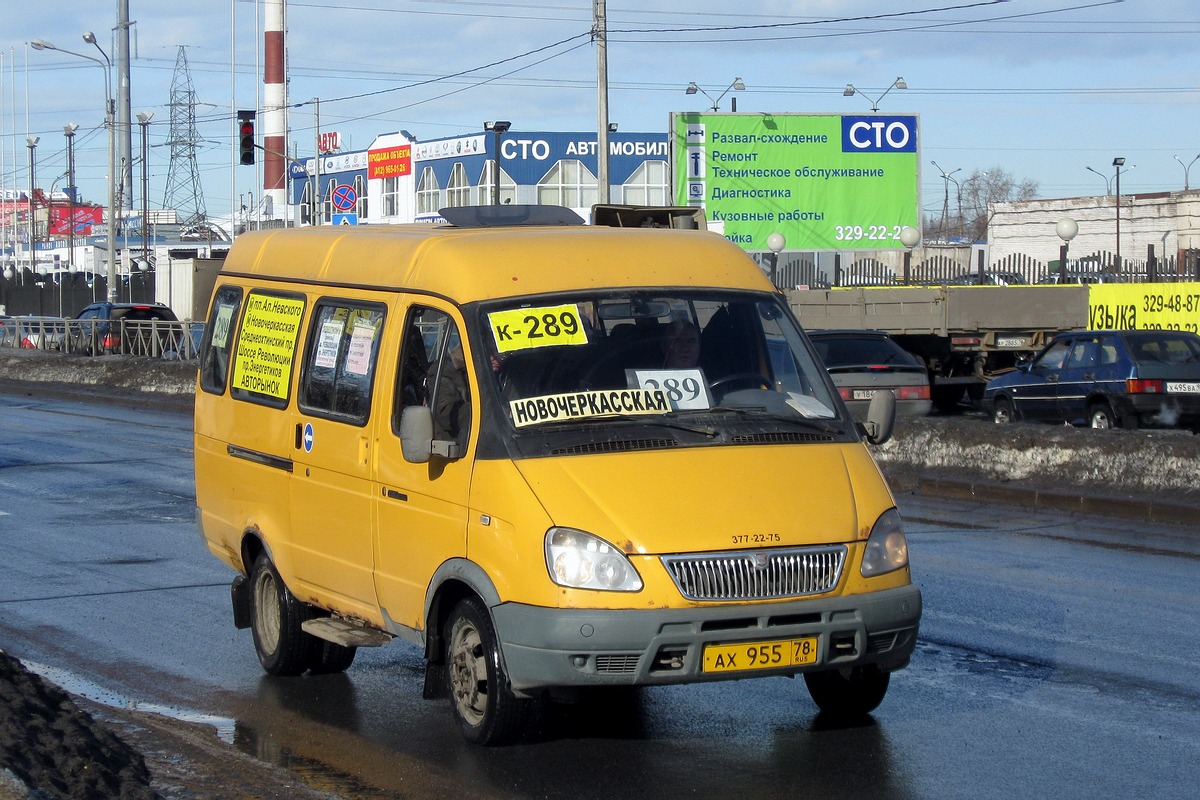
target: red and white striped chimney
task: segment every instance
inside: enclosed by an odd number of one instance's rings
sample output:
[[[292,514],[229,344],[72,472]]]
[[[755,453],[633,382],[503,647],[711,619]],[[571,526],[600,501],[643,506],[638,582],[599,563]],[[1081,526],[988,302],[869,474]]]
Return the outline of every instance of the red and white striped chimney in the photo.
[[[281,216],[288,201],[286,183],[286,164],[285,160],[287,131],[286,106],[287,102],[285,70],[285,0],[264,0],[264,90],[261,120],[264,154],[264,197],[269,199],[273,214]]]

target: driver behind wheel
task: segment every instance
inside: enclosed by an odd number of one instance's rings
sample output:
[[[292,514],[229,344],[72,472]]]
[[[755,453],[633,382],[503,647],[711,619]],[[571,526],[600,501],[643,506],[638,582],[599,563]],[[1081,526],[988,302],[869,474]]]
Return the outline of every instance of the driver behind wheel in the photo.
[[[701,345],[699,328],[690,321],[678,319],[670,323],[667,335],[663,340],[663,366],[667,368],[689,368],[696,367],[699,362]]]

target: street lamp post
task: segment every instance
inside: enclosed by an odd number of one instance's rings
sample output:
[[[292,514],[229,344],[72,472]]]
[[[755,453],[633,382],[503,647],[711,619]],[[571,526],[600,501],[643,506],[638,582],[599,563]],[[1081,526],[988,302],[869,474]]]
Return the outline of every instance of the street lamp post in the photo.
[[[956,193],[958,198],[959,216],[959,223],[961,227],[961,187],[956,179],[951,177],[962,169],[957,168],[947,173],[937,162],[931,160],[931,164],[937,168],[944,181],[944,200],[941,224],[943,238],[948,238],[946,234],[948,213],[948,188],[949,182],[953,181],[956,186]]]
[[[491,131],[494,136],[494,153],[492,195],[492,205],[500,205],[500,151],[502,134],[508,131],[511,126],[511,121],[488,121],[484,123],[484,131]]]
[[[910,226],[904,226],[900,232],[899,237],[905,248],[903,263],[903,279],[905,284],[909,283],[911,278],[911,264],[912,252],[914,248],[920,241],[920,231]]]
[[[141,138],[142,184],[141,188],[142,206],[142,217],[141,234],[143,254],[143,263],[149,263],[148,233],[148,154],[149,150],[148,139],[148,127],[153,116],[153,112],[138,112],[137,117],[141,130]]]
[[[1120,222],[1120,182],[1121,168],[1125,163],[1125,158],[1121,157],[1115,157],[1112,163],[1115,169],[1116,228],[1115,229],[1115,271],[1119,274],[1121,270]]]
[[[115,302],[117,297],[116,249],[115,240],[116,219],[115,202],[115,183],[117,179],[115,164],[115,105],[111,90],[111,62],[107,55],[97,42],[93,32],[85,32],[83,36],[84,41],[94,45],[104,60],[60,48],[44,40],[35,39],[29,43],[36,50],[52,50],[91,61],[99,65],[104,71],[105,107],[105,123],[108,134],[108,190],[107,207],[108,221],[107,238],[108,261],[106,270],[107,298],[109,302]]]
[[[1173,156],[1174,160],[1178,161],[1184,169],[1185,175],[1185,181],[1184,190],[1187,191],[1189,190],[1188,174],[1191,166],[1198,159],[1200,159],[1200,154],[1199,154],[1186,164],[1180,159],[1178,155]]]
[[[1056,224],[1056,233],[1063,242],[1060,248],[1059,271],[1059,284],[1065,284],[1067,280],[1067,268],[1068,248],[1069,242],[1078,234],[1078,225],[1076,221],[1070,218],[1064,218]]]
[[[40,138],[36,136],[31,136],[26,138],[29,151],[29,166],[30,180],[28,202],[30,265],[31,270],[36,273],[37,256],[36,252],[37,238],[36,222],[35,193],[36,184],[35,177],[35,150]]]
[[[1106,191],[1105,196],[1111,195],[1111,178],[1110,178],[1097,170],[1087,165],[1085,169],[1101,177],[1106,183]]]
[[[75,123],[70,123],[64,126],[64,134],[67,143],[68,215],[68,260],[67,267],[68,273],[73,273],[75,269],[74,250],[75,202],[75,183],[73,139],[79,126]]]
[[[850,97],[858,93],[871,102],[872,112],[877,112],[879,103],[893,88],[903,90],[908,88],[906,83],[902,77],[897,77],[878,98],[873,99],[861,90],[857,89],[853,84],[847,84],[843,92],[843,96]]]
[[[714,100],[707,92],[697,85],[694,81],[689,83],[685,90],[685,94],[691,95],[702,94],[712,103],[711,110],[715,112],[719,111],[719,103],[731,90],[736,91],[743,91],[747,88],[740,77],[736,77],[732,83]],[[736,97],[731,97],[731,111],[736,112]]]
[[[781,233],[777,232],[773,232],[767,236],[767,244],[772,256],[770,271],[770,278],[772,285],[778,288],[777,281],[777,270],[779,257],[786,245],[786,237]]]

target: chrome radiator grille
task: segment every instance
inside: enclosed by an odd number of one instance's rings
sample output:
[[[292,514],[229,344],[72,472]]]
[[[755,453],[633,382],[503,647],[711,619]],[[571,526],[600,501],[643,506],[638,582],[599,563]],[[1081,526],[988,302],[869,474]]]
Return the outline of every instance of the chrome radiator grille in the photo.
[[[663,556],[662,560],[680,592],[686,599],[706,601],[731,601],[785,598],[824,593],[836,587],[846,559],[847,547],[840,545],[818,547],[748,552],[743,551],[697,555]]]

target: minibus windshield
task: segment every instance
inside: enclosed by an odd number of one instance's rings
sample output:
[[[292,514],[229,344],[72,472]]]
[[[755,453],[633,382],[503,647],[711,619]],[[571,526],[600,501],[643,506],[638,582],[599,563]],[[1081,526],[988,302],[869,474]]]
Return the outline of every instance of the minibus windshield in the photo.
[[[714,290],[627,290],[518,299],[485,304],[480,308],[478,336],[490,373],[482,382],[491,383],[505,415],[518,432],[562,426],[644,423],[696,430],[721,431],[722,419],[741,427],[754,420],[772,429],[844,432],[843,408],[834,398],[827,377],[789,312],[776,295]]]

